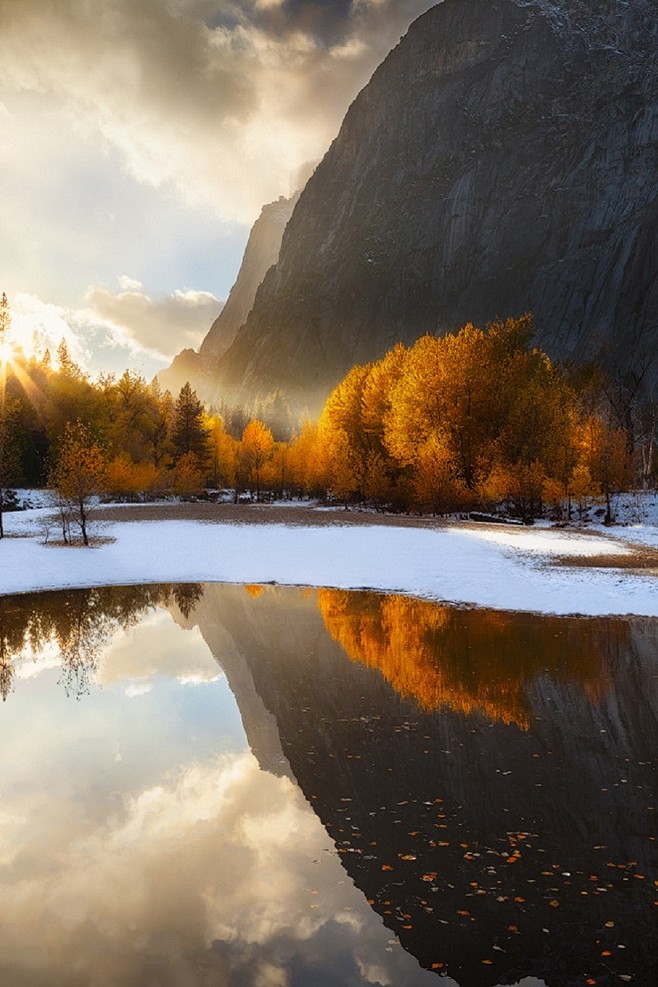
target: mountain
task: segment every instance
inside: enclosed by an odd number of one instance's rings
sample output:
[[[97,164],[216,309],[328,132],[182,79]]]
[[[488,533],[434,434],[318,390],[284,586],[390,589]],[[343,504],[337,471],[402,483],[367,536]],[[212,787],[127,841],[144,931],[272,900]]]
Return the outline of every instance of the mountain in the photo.
[[[409,343],[423,333],[453,331],[469,321],[482,325],[496,318],[534,312],[538,343],[555,357],[590,358],[602,353],[624,365],[654,346],[658,335],[658,27],[653,0],[611,0],[597,4],[576,0],[446,0],[417,19],[351,106],[339,134],[304,189],[284,235],[278,262],[266,275],[249,316],[216,366],[220,393],[264,394],[280,386],[318,404],[352,364],[378,358],[397,340]]]
[[[239,328],[244,324],[253,304],[257,289],[269,268],[276,263],[284,230],[299,197],[297,192],[290,198],[281,197],[276,201],[264,206],[251,231],[237,278],[221,311],[203,341],[199,350],[185,349],[175,357],[170,367],[158,373],[157,377],[161,387],[177,394],[186,381],[190,382],[201,398],[210,402],[221,396],[216,394],[214,378],[217,361],[231,345]]]

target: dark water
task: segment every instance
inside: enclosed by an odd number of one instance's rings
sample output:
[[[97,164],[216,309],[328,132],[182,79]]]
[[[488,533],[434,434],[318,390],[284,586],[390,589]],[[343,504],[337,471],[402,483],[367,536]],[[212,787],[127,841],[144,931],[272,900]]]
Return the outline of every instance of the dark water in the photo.
[[[649,620],[566,619],[449,608],[396,596],[208,584],[76,591],[0,599],[0,856],[0,984],[9,987],[175,987],[328,987],[363,984],[421,987],[443,978],[462,987],[521,983],[526,987],[657,982],[656,755],[658,696],[658,624]]]

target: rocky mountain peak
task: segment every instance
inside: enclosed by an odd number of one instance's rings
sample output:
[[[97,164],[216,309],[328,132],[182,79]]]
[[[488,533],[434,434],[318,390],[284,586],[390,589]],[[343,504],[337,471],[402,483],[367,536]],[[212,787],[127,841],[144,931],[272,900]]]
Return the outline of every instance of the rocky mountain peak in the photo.
[[[278,262],[266,275],[244,326],[218,363],[218,387],[228,394],[266,392],[280,386],[308,401],[322,398],[352,364],[377,358],[396,341],[410,342],[425,332],[443,332],[532,310],[539,342],[555,357],[591,358],[603,350],[610,358],[628,363],[639,351],[652,347],[658,334],[658,62],[655,58],[658,27],[652,0],[610,0],[596,4],[570,0],[446,0],[417,19],[351,106],[339,134],[305,188],[284,235]]]

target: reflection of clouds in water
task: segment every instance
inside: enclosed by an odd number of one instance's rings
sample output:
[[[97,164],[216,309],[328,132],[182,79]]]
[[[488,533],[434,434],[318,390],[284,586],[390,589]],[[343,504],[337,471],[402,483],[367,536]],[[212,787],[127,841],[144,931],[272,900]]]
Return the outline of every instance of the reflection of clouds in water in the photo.
[[[100,685],[111,686],[128,681],[132,690],[131,695],[138,695],[137,686],[154,677],[165,677],[179,680],[181,684],[214,682],[223,675],[197,628],[183,630],[173,622],[169,613],[162,609],[146,615],[136,627],[116,631],[104,654],[96,678]]]
[[[61,667],[61,654],[60,649],[56,642],[51,641],[43,644],[36,651],[28,645],[22,650],[20,659],[14,659],[16,679],[26,679],[35,678],[44,672]]]
[[[135,698],[149,694],[152,690],[152,685],[144,683],[142,684],[134,683],[126,687],[123,694],[128,698]]]
[[[225,969],[227,949],[239,955],[245,983],[286,984],[285,966],[324,928],[340,926],[359,956],[355,959],[366,977],[385,984],[379,968],[389,934],[366,907],[330,850],[332,842],[294,785],[287,779],[263,773],[251,753],[243,752],[186,767],[123,802],[114,813],[103,818],[55,792],[17,795],[0,816],[3,848],[12,848],[3,859],[6,870],[0,890],[0,947],[6,965],[20,961],[15,944],[20,929],[20,955],[28,955],[35,974],[47,971],[51,984],[67,971],[78,971],[76,982],[103,985],[143,983],[140,977],[160,977],[157,984],[206,984],[202,971],[213,971],[213,984],[234,982],[216,978]]]

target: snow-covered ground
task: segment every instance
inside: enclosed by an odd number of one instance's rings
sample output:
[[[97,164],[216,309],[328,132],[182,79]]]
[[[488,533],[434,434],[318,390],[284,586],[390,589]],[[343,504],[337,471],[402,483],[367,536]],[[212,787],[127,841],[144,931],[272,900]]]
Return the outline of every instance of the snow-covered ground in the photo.
[[[301,527],[283,524],[261,525],[218,524],[186,521],[140,521],[103,525],[103,543],[89,549],[43,545],[44,508],[5,515],[6,538],[0,544],[0,594],[46,589],[146,582],[214,581],[364,588],[409,594],[438,600],[498,608],[566,614],[632,614],[658,616],[658,577],[651,573],[559,565],[558,560],[570,556],[629,555],[628,542],[658,545],[652,514],[641,524],[605,529],[605,535],[545,527],[452,527],[438,530],[381,526],[345,526]]]

